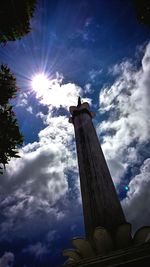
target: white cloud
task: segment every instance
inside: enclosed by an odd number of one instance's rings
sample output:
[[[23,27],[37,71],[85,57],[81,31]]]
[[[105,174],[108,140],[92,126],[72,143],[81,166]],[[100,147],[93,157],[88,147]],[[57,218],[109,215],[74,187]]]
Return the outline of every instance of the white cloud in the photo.
[[[0,224],[1,238],[17,237],[32,235],[33,237],[36,233],[48,228],[49,223],[55,225],[66,216],[67,212],[64,210],[69,209],[70,204],[67,199],[67,195],[70,190],[74,190],[73,187],[77,188],[78,184],[76,183],[69,189],[67,173],[70,169],[74,174],[77,173],[77,165],[74,142],[72,145],[72,139],[74,135],[73,130],[73,125],[69,124],[68,120],[65,116],[53,117],[47,116],[47,122],[49,125],[39,133],[39,141],[24,146],[20,151],[21,158],[17,159],[12,159],[7,167],[5,174],[2,176],[0,189],[1,193],[1,201],[0,206],[2,214],[6,219]],[[33,228],[34,221],[37,226]]]
[[[41,103],[48,106],[52,106],[56,108],[61,108],[59,107],[67,108],[67,109],[72,105],[76,105],[77,103],[78,96],[82,96],[83,95],[83,91],[81,87],[73,83],[63,83],[63,76],[58,73],[56,73],[56,77],[49,80],[49,88],[43,88],[42,90],[38,90],[36,93],[36,97],[39,99],[40,103]],[[86,98],[83,98],[84,101],[87,101],[91,103],[91,100]]]
[[[41,243],[42,242],[37,242],[37,243],[29,245],[28,247],[23,250],[24,254],[26,252],[34,255],[36,259],[41,259],[45,254],[49,254],[50,252],[48,248],[47,249],[46,245]]]
[[[69,105],[77,105],[78,95],[82,96],[84,92],[82,88],[72,83],[63,84],[63,76],[56,72],[56,77],[50,80],[50,89],[45,88],[41,91],[35,92],[31,89],[26,92],[21,94],[18,98],[18,104],[31,113],[33,112],[31,105],[32,102],[30,98],[36,95],[39,102],[46,106],[48,110],[48,114],[43,114],[41,110],[35,115],[40,117],[43,121],[45,128],[38,133],[39,140],[35,142],[29,143],[22,148],[19,153],[22,158],[16,159],[12,159],[6,169],[5,174],[1,177],[0,192],[0,208],[2,217],[5,218],[0,224],[0,240],[15,240],[19,238],[31,239],[36,245],[37,239],[37,234],[42,237],[47,233],[60,228],[61,223],[64,222],[69,226],[69,221],[78,224],[78,219],[82,212],[80,195],[79,190],[79,185],[76,154],[75,148],[74,133],[73,125],[69,123],[69,118],[65,116],[60,116],[54,117],[54,110],[59,113],[59,107],[69,110]],[[87,101],[91,103],[91,99],[82,98],[82,101]],[[39,251],[43,245],[38,243]],[[74,208],[72,211],[72,203],[74,203]],[[75,218],[71,215],[74,214]]]
[[[145,225],[149,225],[150,223],[150,208],[149,210],[150,204],[150,189],[149,191],[150,185],[150,158],[148,158],[148,159],[144,161],[143,165],[141,166],[139,174],[138,174],[133,178],[129,184],[129,190],[127,194],[127,196],[122,202],[123,207],[128,221],[131,222],[134,228],[132,229],[134,230]]]
[[[28,106],[26,110],[30,113],[33,114],[33,108],[30,106]]]
[[[93,69],[89,71],[89,76],[91,81],[94,82],[99,75],[101,75],[101,74],[103,70],[101,69],[97,70]]]
[[[22,92],[19,93],[16,100],[16,106],[19,107],[24,107],[29,113],[33,114],[33,107],[31,107],[31,102],[33,101],[32,97],[36,97],[40,103],[48,107],[51,112],[53,108],[59,109],[61,107],[68,110],[71,105],[77,105],[78,97],[80,96],[82,97],[82,101],[87,102],[91,105],[91,100],[92,99],[83,97],[84,93],[87,93],[81,87],[75,84],[70,82],[66,83],[64,83],[64,79],[63,75],[57,72],[56,72],[55,76],[51,77],[49,76],[45,73],[49,80],[47,86],[43,86],[43,89],[41,85],[40,86],[41,88],[35,91],[32,87],[32,82],[30,81],[27,87],[26,91]],[[40,116],[44,115],[39,111],[37,115],[35,116]]]
[[[14,254],[10,252],[5,252],[4,254],[0,259],[0,267],[9,267],[13,266],[14,258]]]
[[[40,94],[36,96],[38,97],[41,97],[40,102],[45,105],[51,105],[57,107],[55,108],[64,107],[68,107],[71,105],[75,105],[78,97],[81,93],[81,88],[71,83],[61,85],[56,81],[54,82],[52,82],[51,87],[48,89],[39,93]]]
[[[28,105],[28,92],[20,92],[20,94],[18,94],[17,99],[17,101],[16,106],[27,107]]]
[[[91,83],[87,83],[86,85],[85,83],[84,89],[84,93],[91,93],[89,94],[93,93],[93,89]]]
[[[103,144],[102,146],[108,162],[111,171],[114,177],[119,177],[118,182],[130,164],[131,167],[138,159],[138,151],[137,147],[149,141],[150,131],[150,92],[149,88],[150,80],[150,42],[145,49],[145,53],[142,59],[140,68],[136,69],[132,63],[127,61],[115,66],[113,71],[118,74],[117,78],[112,86],[103,88],[100,92],[100,112],[106,112],[109,116],[108,120],[104,121],[97,126],[99,134],[104,134],[103,139]]]

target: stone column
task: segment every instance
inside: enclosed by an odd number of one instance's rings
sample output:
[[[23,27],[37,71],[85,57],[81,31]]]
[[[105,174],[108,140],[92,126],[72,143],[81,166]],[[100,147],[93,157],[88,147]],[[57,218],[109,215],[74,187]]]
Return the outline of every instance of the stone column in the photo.
[[[73,123],[75,131],[76,146],[77,150],[78,162],[80,178],[81,191],[82,197],[85,228],[86,238],[90,240],[92,239],[94,229],[98,226],[104,227],[113,234],[119,225],[125,223],[125,219],[122,208],[118,199],[114,185],[105,159],[102,150],[94,127],[92,122],[92,118],[94,115],[90,110],[89,104],[85,103],[81,104],[80,98],[77,107],[75,106],[70,107],[70,112],[72,116],[70,117],[69,122]]]

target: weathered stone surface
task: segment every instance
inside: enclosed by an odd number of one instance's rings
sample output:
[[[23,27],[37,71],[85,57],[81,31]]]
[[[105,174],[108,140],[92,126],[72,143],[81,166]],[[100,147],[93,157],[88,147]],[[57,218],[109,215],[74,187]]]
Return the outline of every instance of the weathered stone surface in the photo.
[[[123,264],[124,252],[124,251],[128,251],[129,255],[132,254],[130,251],[134,253],[135,249],[140,245],[141,245],[147,248],[147,245],[144,245],[144,243],[148,243],[149,245],[149,250],[145,250],[150,252],[150,227],[146,226],[139,229],[137,231],[134,236],[133,238],[131,235],[131,224],[127,223],[126,224],[120,225],[113,236],[104,228],[102,227],[98,227],[95,229],[92,242],[89,241],[83,238],[73,238],[72,243],[76,249],[66,250],[63,251],[63,255],[69,257],[69,263],[67,260],[66,265],[74,262],[78,264],[81,261],[86,263],[86,259],[90,258],[92,260],[96,259],[98,254],[99,256],[100,254],[103,260],[103,256],[107,256],[114,255],[120,255],[120,251],[122,251],[123,252],[121,260]]]
[[[94,232],[94,236],[93,238],[95,245],[95,247],[97,254],[104,255],[113,250],[114,248],[113,240],[112,239],[109,232],[104,228],[100,227],[97,227]]]
[[[90,110],[88,103],[81,104],[81,100],[79,99],[77,107],[70,107],[70,112],[72,116],[69,121],[74,124],[79,168],[81,189],[83,205],[84,218],[86,235],[86,239],[78,238],[73,239],[72,242],[75,248],[74,250],[65,250],[62,255],[70,257],[65,264],[74,267],[81,267],[85,266],[89,267],[110,266],[130,266],[134,267],[139,266],[150,266],[150,227],[146,226],[139,229],[132,239],[131,232],[131,224],[126,222],[123,212],[114,187],[102,150],[99,143],[95,129],[92,122],[92,118],[94,115]]]
[[[63,251],[63,256],[71,258],[72,261],[77,261],[81,259],[81,257],[78,252],[77,250],[73,249],[67,249]]]
[[[126,266],[134,267],[141,266],[146,267],[150,266],[150,244],[149,242],[141,245],[135,246],[133,246],[129,248],[119,250],[109,253],[105,256],[96,256],[92,258],[88,259],[81,260],[77,262],[71,264],[71,262],[70,261],[69,267],[102,267],[119,266],[117,267],[123,266],[128,267]]]
[[[133,241],[135,245],[141,244],[145,242],[149,242],[150,240],[150,226],[144,226],[142,227],[136,231],[135,235],[134,236]]]
[[[116,249],[119,249],[128,247],[132,245],[132,241],[131,228],[131,224],[129,223],[125,223],[127,224],[123,224],[119,226],[116,232],[114,240],[115,241],[115,245]]]
[[[83,239],[79,238],[74,238],[72,241],[73,244],[80,253],[81,257],[84,258],[89,258],[94,256],[95,254],[93,248],[92,249],[91,245],[88,240]]]
[[[90,112],[90,108],[88,103],[84,103],[77,107],[70,107],[70,111],[72,115],[70,122],[74,123],[78,162],[79,168],[81,189],[82,197],[84,218],[86,237],[87,239],[91,240],[93,236],[94,230],[96,227],[101,226],[107,229],[112,233],[114,232],[117,227],[121,224],[125,223],[125,218],[119,201],[116,192],[115,188],[113,183],[101,148],[99,142],[95,129],[92,122],[93,113]]]

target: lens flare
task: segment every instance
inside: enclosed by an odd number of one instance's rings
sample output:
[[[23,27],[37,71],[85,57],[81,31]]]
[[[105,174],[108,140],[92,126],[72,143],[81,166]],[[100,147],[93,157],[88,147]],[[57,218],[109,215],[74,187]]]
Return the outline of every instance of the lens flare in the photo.
[[[49,89],[50,85],[50,82],[47,76],[43,73],[38,73],[40,74],[36,74],[32,79],[32,89],[40,95],[41,93],[42,95],[42,92],[48,89]]]

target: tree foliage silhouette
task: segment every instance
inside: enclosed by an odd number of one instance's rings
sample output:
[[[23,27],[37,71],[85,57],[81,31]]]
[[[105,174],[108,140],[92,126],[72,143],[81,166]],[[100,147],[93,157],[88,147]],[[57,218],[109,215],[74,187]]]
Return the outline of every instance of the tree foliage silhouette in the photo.
[[[139,22],[149,27],[150,27],[150,0],[133,0],[135,7],[137,15],[137,18]]]
[[[20,132],[16,118],[15,114],[13,111],[13,106],[9,103],[11,99],[15,97],[18,90],[17,86],[16,85],[16,80],[14,76],[6,65],[1,65],[0,68],[0,169],[1,169],[0,173],[3,174],[2,170],[12,157],[19,157],[17,150],[17,147],[22,145],[23,141],[23,137]]]
[[[27,34],[31,30],[30,25],[30,20],[33,15],[34,9],[35,11],[36,0],[1,0],[0,3],[0,43],[4,43],[8,41],[14,41],[21,38],[22,37]]]

